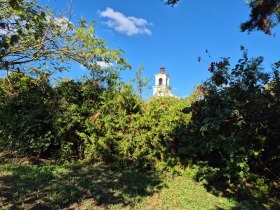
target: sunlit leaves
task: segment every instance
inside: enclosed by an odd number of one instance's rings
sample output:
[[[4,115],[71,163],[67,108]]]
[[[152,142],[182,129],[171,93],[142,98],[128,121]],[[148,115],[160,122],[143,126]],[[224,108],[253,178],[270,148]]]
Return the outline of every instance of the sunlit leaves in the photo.
[[[42,62],[49,61],[50,65],[48,67],[50,72],[55,72],[60,68],[61,64],[68,63],[74,61],[81,64],[94,73],[94,75],[107,73],[109,72],[95,65],[97,61],[102,61],[111,64],[111,69],[117,71],[130,68],[120,50],[113,50],[106,46],[106,41],[96,37],[94,27],[94,22],[90,24],[83,19],[75,26],[66,16],[58,15],[51,11],[43,8],[37,5],[36,1],[10,1],[1,4],[2,9],[0,13],[1,16],[0,21],[3,37],[0,43],[1,56],[0,61],[0,69],[4,70],[13,71],[19,67],[27,73],[27,64],[38,65],[42,66]]]

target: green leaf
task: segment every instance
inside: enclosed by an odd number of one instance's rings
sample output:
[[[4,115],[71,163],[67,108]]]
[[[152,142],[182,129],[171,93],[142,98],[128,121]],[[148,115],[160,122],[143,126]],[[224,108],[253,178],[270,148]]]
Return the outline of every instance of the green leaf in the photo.
[[[19,38],[19,36],[17,35],[12,35],[10,40],[10,44],[13,46],[18,42]]]
[[[20,9],[20,5],[19,5],[17,0],[10,0],[10,2],[9,2],[11,6],[14,10],[19,10]]]
[[[243,173],[245,172],[241,171],[239,173],[240,178],[243,178],[245,174]]]
[[[4,29],[6,28],[6,23],[0,23],[0,27]]]
[[[240,168],[242,168],[246,165],[242,162],[238,164]]]

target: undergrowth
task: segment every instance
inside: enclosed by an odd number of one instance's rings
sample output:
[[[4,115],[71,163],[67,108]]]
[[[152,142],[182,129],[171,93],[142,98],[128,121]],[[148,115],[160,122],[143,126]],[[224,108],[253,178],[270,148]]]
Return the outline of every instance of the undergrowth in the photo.
[[[206,180],[194,181],[199,168],[195,167],[186,169],[179,175],[173,175],[169,173],[146,172],[129,169],[122,169],[102,163],[81,162],[61,165],[50,164],[31,164],[28,162],[14,162],[5,161],[2,157],[0,168],[0,209],[277,209],[277,201],[272,198],[262,197],[261,192],[254,197],[239,199],[233,194],[226,193],[226,190],[214,189],[216,186],[212,185],[212,189],[209,188],[210,184]]]

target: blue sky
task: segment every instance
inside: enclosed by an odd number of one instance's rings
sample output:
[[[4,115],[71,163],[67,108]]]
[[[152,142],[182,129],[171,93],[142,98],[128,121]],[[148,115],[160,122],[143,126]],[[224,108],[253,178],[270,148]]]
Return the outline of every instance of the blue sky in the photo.
[[[192,93],[194,86],[201,83],[211,76],[207,69],[210,62],[217,61],[222,57],[230,57],[233,66],[241,56],[240,45],[244,46],[248,49],[249,57],[265,56],[264,66],[268,71],[271,64],[280,60],[279,53],[279,27],[272,31],[276,33],[276,37],[265,35],[261,32],[254,32],[250,34],[240,32],[239,24],[248,19],[250,11],[246,5],[244,0],[181,0],[177,6],[173,7],[165,5],[159,0],[72,0],[74,19],[85,18],[89,21],[93,20],[97,21],[96,30],[97,35],[108,41],[107,45],[113,48],[122,48],[125,52],[125,56],[134,69],[127,71],[121,75],[124,80],[128,81],[133,78],[135,72],[142,63],[145,69],[143,76],[151,79],[149,85],[154,86],[154,75],[159,72],[160,66],[165,66],[166,72],[170,74],[170,84],[172,88],[172,93],[180,97],[185,97]],[[70,2],[66,0],[39,0],[39,4],[48,4],[52,9],[65,11]],[[64,76],[74,78],[84,73],[85,70],[78,66]],[[146,99],[152,95],[152,89],[147,91]],[[198,62],[197,58],[199,55],[203,61]],[[206,52],[206,48],[212,57],[210,58]]]

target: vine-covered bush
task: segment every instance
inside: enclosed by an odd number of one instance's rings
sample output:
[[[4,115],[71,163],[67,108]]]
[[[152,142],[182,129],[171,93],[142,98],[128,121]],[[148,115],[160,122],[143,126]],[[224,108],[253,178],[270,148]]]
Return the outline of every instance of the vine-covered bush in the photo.
[[[1,79],[0,113],[0,146],[7,151],[16,151],[20,154],[29,155],[40,155],[46,153],[47,151],[54,142],[56,134],[53,127],[54,118],[53,117],[51,99],[54,95],[52,88],[48,85],[48,79],[44,80],[43,75],[38,79],[34,79],[21,73],[13,72],[7,78]]]
[[[232,69],[227,58],[216,64],[211,78],[202,85],[203,95],[202,99],[192,104],[192,120],[190,128],[192,139],[189,143],[192,147],[196,156],[201,161],[207,162],[210,167],[218,168],[218,179],[222,178],[226,180],[230,183],[240,187],[250,178],[252,174],[274,178],[279,177],[279,154],[280,150],[279,141],[280,113],[279,98],[279,62],[274,65],[272,74],[264,72],[261,66],[263,59],[262,57],[251,59],[248,58],[246,50],[242,47],[243,53],[243,57]]]

